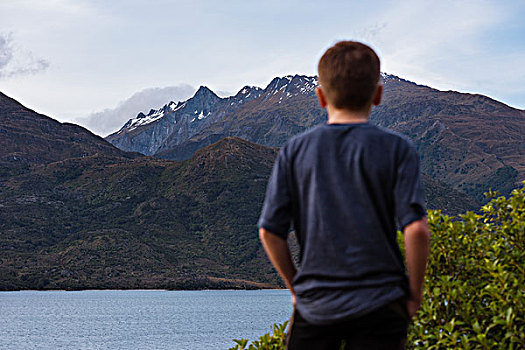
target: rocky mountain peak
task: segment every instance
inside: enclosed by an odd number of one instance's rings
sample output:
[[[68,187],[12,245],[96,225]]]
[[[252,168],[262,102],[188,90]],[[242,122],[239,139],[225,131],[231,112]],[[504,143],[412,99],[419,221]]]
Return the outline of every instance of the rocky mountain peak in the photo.
[[[269,95],[283,94],[289,97],[292,95],[302,94],[306,95],[313,94],[314,91],[318,84],[317,76],[311,76],[299,75],[288,75],[284,77],[280,77],[274,78],[266,88],[265,87],[265,92]]]
[[[239,105],[255,99],[259,97],[262,93],[263,89],[260,88],[255,86],[247,86],[249,85],[245,86],[240,90],[239,90],[237,94],[228,98],[228,100],[232,100],[232,102],[230,102],[230,105],[236,104]]]
[[[255,86],[250,86],[246,85],[234,96],[237,97],[242,97],[244,98],[250,96],[254,93],[256,93],[261,91],[263,90],[259,87]]]
[[[139,113],[135,118],[128,120],[124,126],[117,132],[121,134],[124,130],[131,131],[135,129],[140,126],[148,124],[160,119],[168,112],[168,105],[165,106],[157,110],[151,109],[147,115],[142,112]]]
[[[410,84],[414,86],[419,85],[415,83],[405,79],[399,77],[395,75],[390,74],[383,72],[380,73],[380,78],[381,80],[385,85],[393,83],[405,83]]]
[[[195,94],[192,98],[195,99],[208,99],[206,100],[212,99],[217,100],[221,98],[218,96],[211,90],[208,87],[204,86],[200,86],[196,93]]]

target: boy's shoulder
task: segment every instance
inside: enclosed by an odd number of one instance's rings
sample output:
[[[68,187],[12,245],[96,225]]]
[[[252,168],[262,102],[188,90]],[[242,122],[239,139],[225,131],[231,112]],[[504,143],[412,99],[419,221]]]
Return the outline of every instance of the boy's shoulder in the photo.
[[[306,144],[310,144],[315,141],[328,142],[334,141],[334,138],[339,134],[351,134],[357,139],[361,141],[367,140],[372,142],[378,139],[381,139],[388,143],[395,144],[403,147],[414,148],[414,144],[407,136],[390,129],[369,123],[347,124],[330,124],[324,123],[313,127],[305,132],[294,136],[285,143],[282,147],[289,150],[297,149]]]
[[[397,141],[403,144],[412,148],[414,147],[414,144],[412,140],[407,136],[403,134],[388,128],[379,126],[374,126],[374,130],[379,134],[383,135],[383,137],[391,139],[393,141]]]
[[[288,146],[288,145],[292,146],[299,143],[307,141],[313,138],[317,138],[318,137],[325,132],[326,128],[324,127],[328,124],[324,123],[323,123],[312,127],[309,129],[291,137],[285,144],[284,146]]]

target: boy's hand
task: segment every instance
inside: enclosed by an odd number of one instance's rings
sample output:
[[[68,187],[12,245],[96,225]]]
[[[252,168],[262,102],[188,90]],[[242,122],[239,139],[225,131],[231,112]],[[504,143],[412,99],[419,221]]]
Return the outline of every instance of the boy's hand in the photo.
[[[413,318],[417,313],[421,305],[421,299],[412,298],[412,297],[407,300],[407,310],[410,318]]]

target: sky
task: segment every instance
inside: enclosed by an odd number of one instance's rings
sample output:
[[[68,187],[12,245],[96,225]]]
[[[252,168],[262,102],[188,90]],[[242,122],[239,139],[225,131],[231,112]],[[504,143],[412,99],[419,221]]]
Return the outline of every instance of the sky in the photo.
[[[235,93],[246,85],[265,87],[274,77],[295,74],[315,75],[317,63],[324,51],[339,40],[358,40],[373,46],[382,61],[382,71],[421,84],[440,89],[483,94],[520,109],[525,109],[525,1],[470,1],[380,0],[368,1],[268,0],[264,1],[238,0],[0,0],[0,91],[36,111],[63,122],[77,123],[102,136],[118,130],[125,122],[140,112],[189,98],[199,86],[205,85],[222,96]]]

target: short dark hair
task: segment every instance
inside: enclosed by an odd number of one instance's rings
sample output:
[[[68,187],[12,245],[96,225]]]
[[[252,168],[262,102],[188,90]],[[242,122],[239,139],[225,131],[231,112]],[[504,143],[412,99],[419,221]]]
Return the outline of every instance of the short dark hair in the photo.
[[[353,41],[341,41],[336,44],[327,50],[321,58],[318,65],[319,82],[324,93],[328,103],[339,109],[360,110],[368,106],[372,99],[380,79],[380,61],[376,53],[368,45]]]

